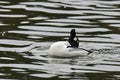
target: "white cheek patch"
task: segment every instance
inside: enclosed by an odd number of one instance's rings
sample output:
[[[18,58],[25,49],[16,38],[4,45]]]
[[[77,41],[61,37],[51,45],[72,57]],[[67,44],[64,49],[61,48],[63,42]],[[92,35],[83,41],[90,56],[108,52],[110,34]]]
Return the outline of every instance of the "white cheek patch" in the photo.
[[[74,40],[77,41],[77,38],[75,36]]]

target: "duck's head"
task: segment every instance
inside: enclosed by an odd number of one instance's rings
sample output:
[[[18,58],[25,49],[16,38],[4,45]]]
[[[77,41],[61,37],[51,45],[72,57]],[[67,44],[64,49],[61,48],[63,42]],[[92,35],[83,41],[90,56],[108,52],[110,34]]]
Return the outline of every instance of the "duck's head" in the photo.
[[[70,39],[74,41],[78,41],[79,43],[78,38],[76,35],[76,33],[75,29],[71,29],[70,35]]]
[[[73,47],[78,47],[79,45],[79,41],[76,35],[76,33],[75,29],[72,29],[70,33],[70,35],[69,40],[68,40],[72,48]]]
[[[69,42],[71,46],[66,46],[68,47],[72,47],[77,48],[79,47],[79,40],[77,36],[76,37],[76,33],[75,29],[72,29],[70,33],[70,36],[68,42]],[[84,50],[90,53],[87,54],[89,54],[93,52],[93,51],[82,48],[78,48],[80,49]]]

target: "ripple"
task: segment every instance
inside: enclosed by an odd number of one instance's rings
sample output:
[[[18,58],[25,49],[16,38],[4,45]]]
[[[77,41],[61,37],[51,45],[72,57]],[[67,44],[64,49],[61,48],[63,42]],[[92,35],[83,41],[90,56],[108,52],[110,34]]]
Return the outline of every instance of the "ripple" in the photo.
[[[0,17],[5,18],[3,17],[12,18],[22,18],[27,17],[27,15],[23,15],[11,14],[6,15],[8,14],[0,14]]]
[[[0,47],[0,51],[4,51],[7,52],[5,51],[12,52],[19,52],[21,48],[17,48],[5,47]]]
[[[110,16],[120,16],[119,12],[117,11],[112,12],[114,11],[105,11],[107,12],[103,11],[86,11],[83,13],[89,13],[96,14],[100,14]]]
[[[94,67],[99,68],[100,68],[106,71],[115,71],[119,72],[120,68],[119,66],[115,66],[103,65],[97,65]]]
[[[20,45],[18,46],[23,45],[28,45],[34,42],[29,41],[25,41],[15,40],[5,39],[1,39],[0,42],[0,44],[4,44],[15,45]]]
[[[25,9],[29,11],[35,11],[39,12],[39,11],[53,14],[68,14],[77,15],[75,14],[80,15],[83,14],[81,11],[77,10],[71,10],[67,11],[63,10],[49,9],[40,7],[26,7]],[[78,13],[79,13],[80,14],[78,14]]]
[[[15,60],[15,59],[7,57],[0,57],[1,60]]]
[[[35,7],[27,7],[24,9],[31,11],[40,11],[53,14],[60,14],[58,13],[65,14],[78,15],[89,14],[87,13],[92,14],[99,14],[111,16],[120,16],[119,12],[115,11],[114,12],[112,11],[105,11],[107,12],[101,11],[95,11],[91,10],[93,11],[89,10],[80,10],[82,11],[78,10],[67,10],[69,11],[61,10],[49,9],[45,8]]]
[[[45,53],[46,50],[46,46],[48,46],[49,43],[46,42],[46,43],[41,42],[41,43],[34,43],[30,45],[29,46],[23,47],[23,48],[19,49],[19,51],[16,52],[32,52],[32,53],[35,53],[33,55],[37,53],[38,55],[44,52]],[[37,47],[40,47],[40,49],[36,50],[33,49]],[[43,49],[45,45],[45,52],[44,49]],[[29,58],[32,58],[32,57],[29,57]],[[38,57],[41,58],[39,56]],[[27,56],[24,56],[27,57]],[[47,48],[47,49],[49,49]],[[38,53],[40,53],[38,54]],[[41,46],[42,46],[42,47]],[[45,54],[46,55],[46,54]],[[36,57],[37,58],[37,57]]]
[[[1,12],[10,12],[12,10],[6,9],[0,9]]]
[[[11,2],[4,1],[0,1],[0,4],[9,4]]]
[[[108,37],[112,40],[113,38],[115,42],[116,41],[118,40],[119,42],[120,38],[119,36],[120,36],[119,34],[107,34],[105,35],[99,35],[101,36]]]
[[[72,16],[67,18],[76,19],[104,19],[115,18],[115,17],[108,16],[100,15],[92,15],[88,16]]]
[[[66,23],[62,22],[64,23],[58,22],[45,22],[43,23],[35,23],[35,25],[39,25],[42,26],[40,25],[47,26],[58,26],[58,27],[71,26],[72,27],[77,26],[90,27],[98,27],[98,25],[86,24],[73,23]]]
[[[0,43],[2,46],[0,47],[0,51],[4,51],[15,52],[21,52],[22,47],[21,49],[21,47],[28,46],[33,43],[35,42],[28,41],[24,41],[16,40],[12,40],[8,39],[10,40],[6,39],[2,39],[1,38]],[[4,44],[4,48],[3,46]],[[9,47],[6,47],[7,46]]]
[[[92,7],[86,6],[80,6],[82,7],[73,5],[67,5],[58,3],[54,3],[42,2],[25,2],[20,4],[27,5],[37,5],[38,7],[38,5],[46,7],[47,7],[51,8],[50,7],[54,8],[65,7],[63,8],[72,7],[78,9],[94,9]]]
[[[95,9],[97,10],[101,11],[99,10],[108,11],[115,11],[119,12],[120,10],[120,9],[115,8],[117,9],[102,9],[98,8],[100,9]]]
[[[10,24],[5,24],[1,22],[0,21],[0,26],[6,26]]]
[[[83,40],[88,41],[98,42],[96,41],[101,42],[108,42],[113,43],[111,42],[118,43],[119,43],[119,39],[113,40],[115,39],[103,38],[105,39],[101,38],[81,38],[81,40],[85,41]]]
[[[120,27],[120,24],[110,24],[110,26],[116,27]]]
[[[48,20],[45,21],[49,21],[52,22],[56,22],[69,23],[91,23],[89,21],[81,20],[68,19],[52,19]]]
[[[13,71],[21,72],[25,72],[27,70],[21,69],[10,69]]]
[[[111,5],[115,5],[120,4],[120,1],[98,1],[104,4]]]
[[[28,36],[28,38],[36,39],[40,39],[44,37],[34,36]]]
[[[111,23],[109,24],[116,23],[120,23],[120,20],[99,20],[103,23]]]
[[[37,16],[38,17],[28,18],[28,20],[40,20],[49,19],[47,17]]]
[[[86,6],[93,5],[100,4],[113,5],[113,4],[116,5],[120,3],[120,1],[114,0],[116,1],[100,1],[96,0],[90,1],[86,0],[82,1],[76,0],[71,0],[63,1],[65,0],[58,1],[60,0],[53,1],[55,0],[48,0],[54,2],[59,2],[73,5],[82,5]]]
[[[20,8],[24,9],[25,7],[25,5],[6,5],[4,6],[5,5],[1,6],[2,8],[13,9],[22,9]]]
[[[43,78],[48,78],[55,77],[57,75],[51,74],[30,74],[30,76]]]
[[[115,9],[117,8],[117,7],[113,5],[110,5],[106,4],[108,5],[104,4],[97,4],[96,6],[101,8],[104,9],[102,8],[107,8],[112,9],[110,8]]]
[[[9,31],[9,33],[24,34],[28,35],[32,35],[36,36],[34,35],[39,36],[67,36],[63,33],[59,34],[59,33],[48,32],[44,32],[34,31]]]
[[[19,4],[26,5],[38,5],[48,7],[53,7],[58,8],[60,4],[56,3],[56,4],[48,2],[24,2]]]
[[[82,5],[87,6],[92,5],[94,5],[98,2],[96,1],[83,1],[75,0],[71,0],[63,1],[65,0],[58,1],[60,0],[53,1],[55,0],[48,0],[54,2],[59,2],[71,5],[80,5],[78,6]]]
[[[0,73],[0,76],[5,76],[7,74]]]
[[[27,24],[31,22],[28,21],[23,21],[19,23],[23,24]]]
[[[73,28],[67,28],[66,30],[65,28],[58,28],[58,27],[47,27],[47,26],[46,27],[44,26],[44,27],[41,26],[41,27],[40,26],[19,26],[20,29],[36,30],[36,31],[51,31],[51,33],[54,33],[55,34],[54,32],[56,32],[57,35],[57,32],[70,32],[71,29]],[[85,33],[85,32],[96,32],[96,31],[101,31],[104,32],[104,31],[110,31],[108,29],[103,29],[103,28],[89,28],[89,29],[88,28],[75,28],[77,30],[77,32],[79,32],[79,33]],[[43,33],[46,34],[50,32],[39,32],[39,33]],[[9,31],[9,32],[17,32],[17,31]],[[58,33],[59,35],[63,33]],[[30,32],[30,31],[26,31],[26,32]],[[21,31],[18,31],[18,32],[21,32]],[[53,30],[55,31],[53,32]],[[34,31],[31,31],[34,32]],[[56,32],[56,31],[58,31]],[[24,31],[25,32],[25,31]],[[31,33],[32,34],[32,33]],[[49,35],[49,34],[48,35]],[[68,34],[67,35],[68,35]]]

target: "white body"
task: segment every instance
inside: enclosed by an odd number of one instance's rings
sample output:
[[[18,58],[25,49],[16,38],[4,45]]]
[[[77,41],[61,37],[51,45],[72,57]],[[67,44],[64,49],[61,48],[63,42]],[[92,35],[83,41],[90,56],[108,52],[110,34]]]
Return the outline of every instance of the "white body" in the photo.
[[[60,42],[56,42],[51,45],[49,49],[48,54],[50,56],[63,57],[77,57],[84,56],[88,55],[88,52],[79,48],[74,48],[68,47],[66,46],[70,46],[69,42],[65,41],[58,41]]]

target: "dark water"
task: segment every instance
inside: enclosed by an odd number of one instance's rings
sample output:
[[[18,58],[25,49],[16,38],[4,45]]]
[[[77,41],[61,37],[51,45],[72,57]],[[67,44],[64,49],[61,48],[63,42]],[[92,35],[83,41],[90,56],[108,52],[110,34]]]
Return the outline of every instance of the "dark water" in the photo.
[[[120,23],[120,0],[0,0],[0,80],[57,80],[120,80]],[[74,59],[70,59],[64,58],[66,59],[56,58],[49,58],[47,55],[47,51],[49,47],[52,43],[57,41],[66,40],[69,35],[69,31],[73,28],[75,28],[81,42],[86,48],[94,51],[95,52],[87,57],[85,57]]]

